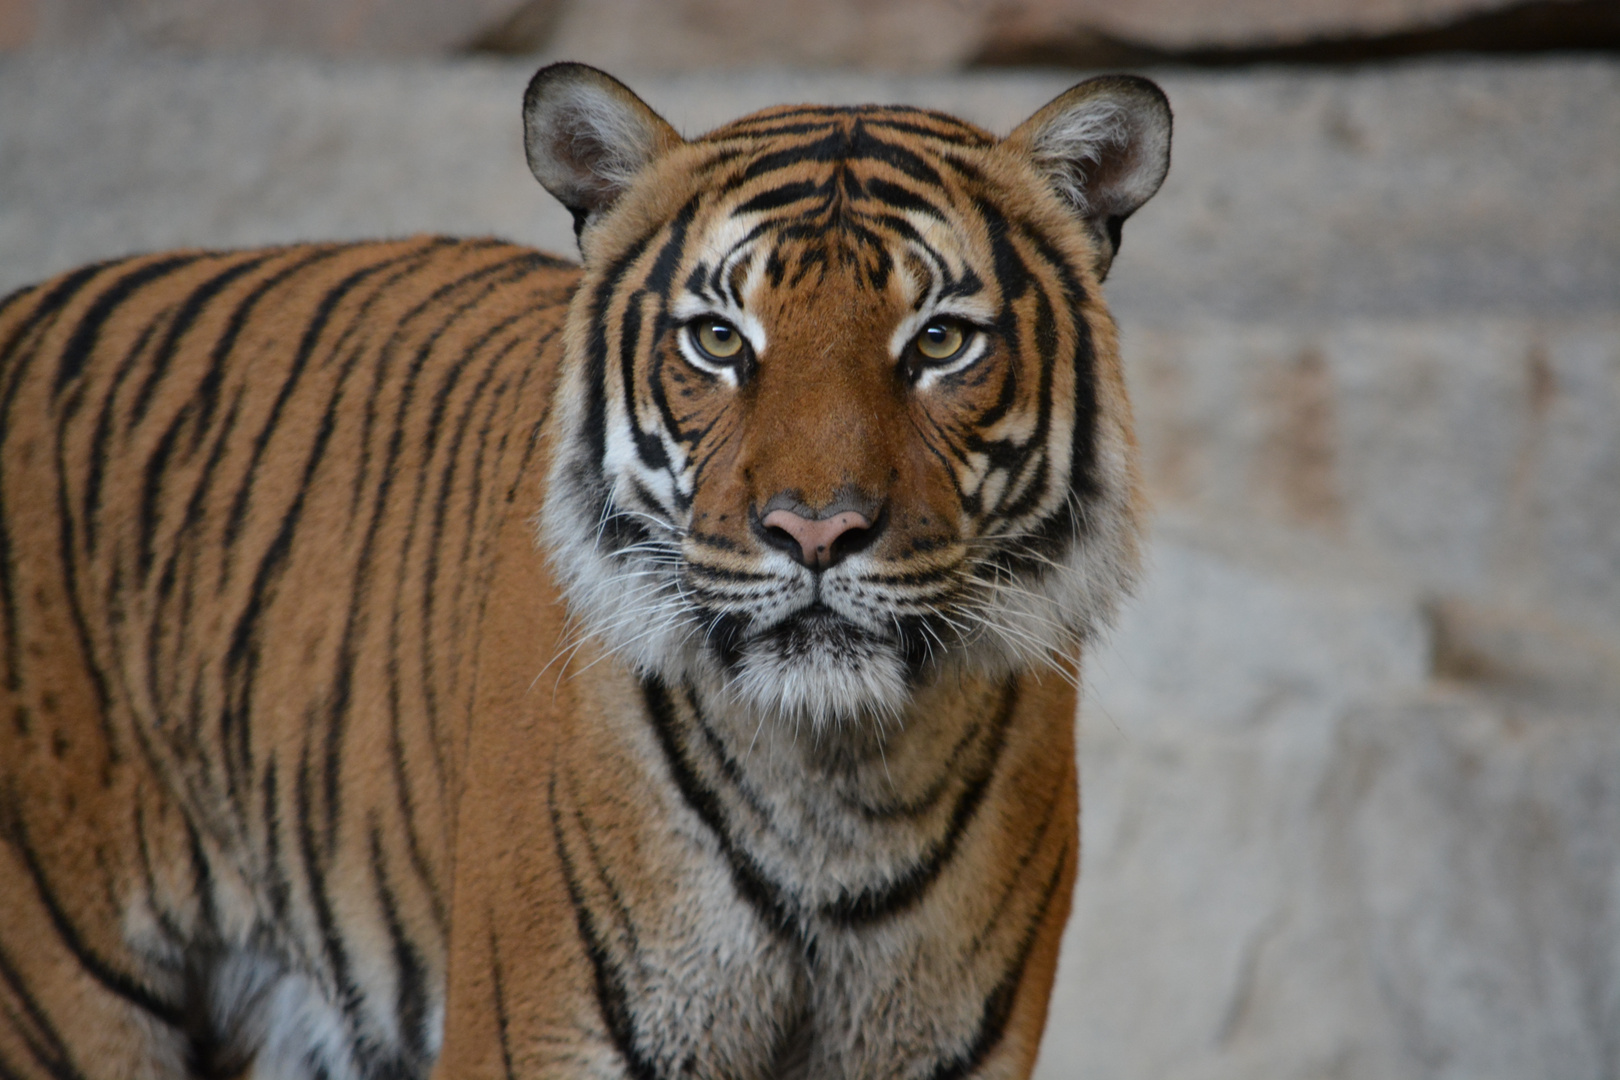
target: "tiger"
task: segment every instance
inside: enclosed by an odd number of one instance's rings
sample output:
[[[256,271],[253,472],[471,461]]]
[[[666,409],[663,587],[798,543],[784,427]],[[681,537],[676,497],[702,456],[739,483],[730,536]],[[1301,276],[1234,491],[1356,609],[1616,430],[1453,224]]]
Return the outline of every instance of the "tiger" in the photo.
[[[594,68],[565,62],[538,71],[522,101],[530,170],[574,216],[579,264],[500,240],[439,237],[141,255],[85,266],[0,301],[0,1076],[6,1080],[539,1078],[932,1080],[1028,1077],[1040,1042],[1080,852],[1074,730],[1082,648],[1101,634],[1138,573],[1144,510],[1116,330],[1100,292],[1128,217],[1159,189],[1169,165],[1171,110],[1153,82],[1124,74],[1081,81],[1003,138],[937,111],[899,106],[771,107],[687,140],[623,84]]]

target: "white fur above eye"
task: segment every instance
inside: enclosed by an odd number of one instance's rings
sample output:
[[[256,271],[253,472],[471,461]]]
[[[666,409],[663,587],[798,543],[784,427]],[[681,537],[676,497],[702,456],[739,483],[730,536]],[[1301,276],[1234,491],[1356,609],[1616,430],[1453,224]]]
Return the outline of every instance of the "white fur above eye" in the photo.
[[[716,362],[702,355],[689,338],[687,327],[700,320],[710,318],[729,323],[741,333],[756,358],[763,356],[768,339],[763,325],[757,316],[733,304],[715,301],[688,293],[684,293],[677,297],[670,309],[675,322],[682,324],[677,336],[677,344],[684,358],[696,369],[710,373],[735,388],[738,384],[737,371],[733,365]]]

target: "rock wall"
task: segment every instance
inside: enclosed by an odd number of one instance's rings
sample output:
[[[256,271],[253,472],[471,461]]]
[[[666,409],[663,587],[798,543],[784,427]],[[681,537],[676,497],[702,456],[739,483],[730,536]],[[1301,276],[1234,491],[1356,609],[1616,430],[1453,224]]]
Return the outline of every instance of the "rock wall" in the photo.
[[[1603,1078],[1620,1075],[1620,211],[1620,63],[1592,62],[1432,63],[1354,72],[1163,76],[1178,117],[1175,162],[1163,193],[1130,222],[1108,291],[1121,324],[1149,485],[1160,507],[1147,579],[1110,643],[1087,658],[1082,727],[1084,866],[1039,1077]],[[431,231],[501,234],[571,251],[569,220],[528,177],[519,147],[518,100],[533,63],[160,58],[31,52],[0,63],[0,291],[97,256],[179,244],[234,244]],[[958,77],[714,75],[640,77],[620,74],[688,133],[773,101],[910,100],[1006,129],[1072,81],[1054,73]]]
[[[947,71],[968,63],[1142,63],[1156,56],[1198,63],[1226,62],[1264,50],[1296,50],[1334,43],[1339,52],[1321,59],[1458,49],[1521,52],[1543,49],[1620,49],[1620,12],[1607,0],[1008,0],[817,0],[525,0],[86,0],[0,0],[0,48],[106,45],[187,51],[282,51],[342,55],[432,56],[470,49],[564,56],[612,68],[693,72],[771,66],[854,66],[877,70]]]

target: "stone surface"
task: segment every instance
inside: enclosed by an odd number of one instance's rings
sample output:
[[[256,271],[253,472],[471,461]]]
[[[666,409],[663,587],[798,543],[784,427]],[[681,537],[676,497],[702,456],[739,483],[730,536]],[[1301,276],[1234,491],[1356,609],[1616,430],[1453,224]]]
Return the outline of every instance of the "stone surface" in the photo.
[[[1091,36],[1139,48],[1170,51],[1271,47],[1325,39],[1378,37],[1431,29],[1515,6],[1515,0],[1145,0],[894,0],[879,5],[857,0],[580,0],[218,0],[0,0],[0,48],[114,45],[194,51],[298,51],[340,55],[440,55],[473,45],[506,53],[544,51],[617,67],[678,72],[778,65],[860,67],[878,70],[942,71],[976,58],[1033,54]],[[1574,7],[1566,0],[1544,0],[1550,11]]]
[[[1219,537],[1198,517],[1173,513],[1161,526],[1150,577],[1110,644],[1088,659],[1081,732],[1084,866],[1038,1077],[1311,1078],[1613,1077],[1620,1061],[1620,697],[1528,697],[1470,680],[1433,677],[1434,623],[1411,592],[1356,565],[1243,532]]]
[[[435,54],[458,50],[511,12],[519,0],[323,0],[0,0],[0,48],[126,47],[197,52],[308,52],[332,55],[386,55]]]
[[[1275,560],[1222,552],[1206,546],[1196,523],[1163,524],[1142,596],[1128,612],[1111,644],[1089,658],[1081,727],[1083,872],[1052,1009],[1039,1080],[1079,1077],[1399,1076],[1408,1074],[1339,897],[1345,878],[1324,849],[1322,793],[1333,769],[1342,717],[1358,703],[1421,692],[1427,677],[1427,629],[1418,609],[1395,588],[1372,586],[1357,574],[1326,580],[1299,567],[1279,575]]]
[[[1620,415],[1620,314],[1513,320],[1488,318],[1352,320],[1305,328],[1197,322],[1175,329],[1127,330],[1147,477],[1158,495],[1214,520],[1251,526],[1260,521],[1300,531],[1324,544],[1355,553],[1424,597],[1461,599],[1498,612],[1517,611],[1570,639],[1561,648],[1579,651],[1582,637],[1620,644]],[[1511,650],[1502,642],[1476,649]]]
[[[1250,67],[1265,64],[1315,65],[1364,63],[1395,58],[1447,54],[1530,54],[1551,51],[1614,51],[1620,48],[1620,10],[1609,0],[1486,0],[1479,2],[1440,0],[1338,3],[1247,0],[1205,5],[1187,0],[1156,0],[1135,4],[1054,0],[1016,0],[1005,5],[988,21],[971,64],[987,66],[1119,67],[1163,62],[1208,67]]]
[[[1000,33],[1031,38],[1056,36],[1080,26],[1130,42],[1167,49],[1273,44],[1329,37],[1381,35],[1446,23],[1467,16],[1508,6],[1514,0],[1223,0],[1217,4],[1193,0],[1139,0],[1130,4],[1109,0],[1005,0],[997,9],[1003,24]]]
[[[1081,722],[1085,860],[1041,1067],[1041,1080],[1092,1078],[1605,1078],[1620,1070],[1620,377],[1620,63],[1421,64],[1359,73],[1165,76],[1177,114],[1176,161],[1163,193],[1131,222],[1108,290],[1120,319],[1149,485],[1162,508],[1143,589],[1110,644],[1088,656]],[[519,147],[518,100],[534,61],[333,65],[305,59],[143,59],[104,53],[15,55],[0,65],[0,292],[94,257],[180,244],[230,245],[432,231],[499,234],[571,251],[570,221],[529,178]],[[753,74],[680,78],[619,73],[688,133],[773,101],[906,100],[948,109],[1005,131],[1071,81],[1051,74],[927,78]]]

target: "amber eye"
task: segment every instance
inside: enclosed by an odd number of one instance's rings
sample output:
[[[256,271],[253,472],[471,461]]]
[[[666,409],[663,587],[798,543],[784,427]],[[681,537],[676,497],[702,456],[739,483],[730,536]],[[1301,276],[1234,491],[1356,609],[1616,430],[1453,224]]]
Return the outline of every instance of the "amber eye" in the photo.
[[[723,320],[710,318],[699,320],[689,325],[688,332],[696,348],[707,358],[720,363],[725,363],[736,360],[743,350],[743,337],[736,327]]]
[[[936,362],[949,360],[961,352],[969,338],[963,327],[954,321],[940,319],[929,323],[920,331],[914,342],[917,353],[926,360]]]

